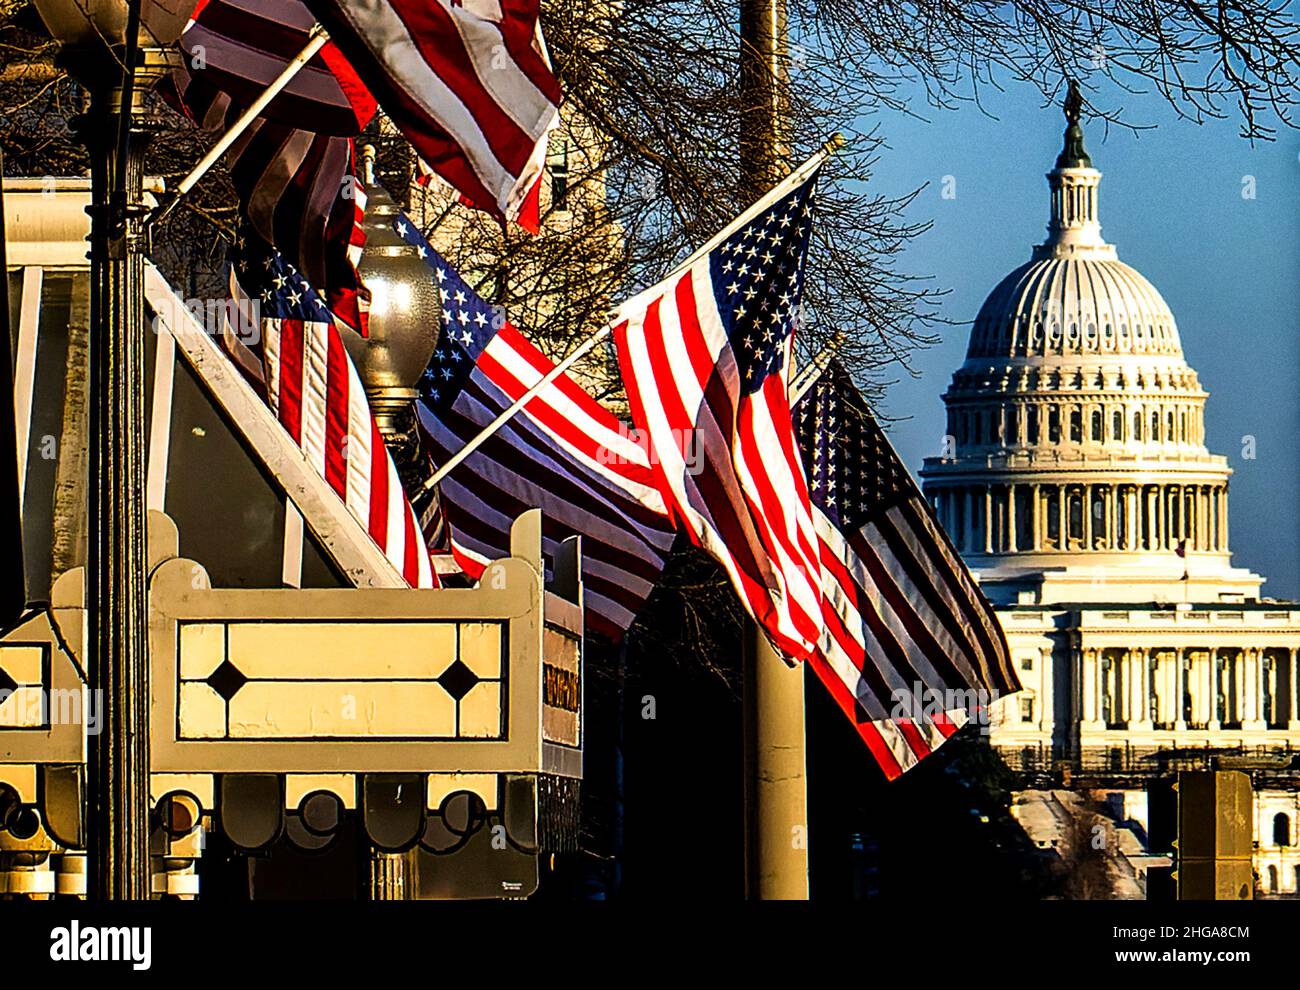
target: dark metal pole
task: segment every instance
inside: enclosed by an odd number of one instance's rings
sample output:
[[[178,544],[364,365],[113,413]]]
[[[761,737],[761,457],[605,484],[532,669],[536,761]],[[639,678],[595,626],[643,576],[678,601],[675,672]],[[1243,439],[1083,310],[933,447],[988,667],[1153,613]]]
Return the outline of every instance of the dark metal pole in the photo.
[[[145,480],[143,247],[140,240],[143,211],[142,158],[150,127],[141,114],[143,97],[165,68],[159,51],[139,51],[143,79],[130,80],[120,71],[116,80],[93,88],[89,113],[78,122],[92,165],[91,245],[90,432],[92,443],[88,537],[87,604],[89,612],[90,681],[103,713],[101,733],[89,746],[88,850],[92,897],[110,900],[142,900],[150,897],[149,816],[149,692],[145,571],[146,565]]]

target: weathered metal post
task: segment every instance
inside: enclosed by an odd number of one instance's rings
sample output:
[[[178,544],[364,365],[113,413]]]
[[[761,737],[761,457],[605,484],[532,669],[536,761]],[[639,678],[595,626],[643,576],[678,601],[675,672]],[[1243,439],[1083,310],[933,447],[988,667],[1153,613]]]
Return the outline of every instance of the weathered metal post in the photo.
[[[102,731],[89,747],[88,847],[92,897],[117,900],[147,900],[151,890],[148,721],[149,699],[145,570],[145,475],[143,250],[140,224],[144,215],[142,161],[149,128],[142,114],[145,96],[171,67],[168,44],[178,36],[186,15],[155,0],[97,0],[91,3],[43,0],[36,5],[53,36],[62,43],[62,61],[91,94],[90,109],[76,124],[90,156],[92,180],[91,231],[90,435],[92,439],[86,600],[89,616],[89,682],[103,713]]]
[[[806,899],[809,893],[805,751],[804,670],[788,668],[753,622],[746,623],[744,696],[746,862],[746,896],[751,899]],[[757,193],[778,183],[790,169],[788,86],[788,36],[785,0],[741,0],[741,47],[740,70],[742,100],[741,155],[742,182]]]

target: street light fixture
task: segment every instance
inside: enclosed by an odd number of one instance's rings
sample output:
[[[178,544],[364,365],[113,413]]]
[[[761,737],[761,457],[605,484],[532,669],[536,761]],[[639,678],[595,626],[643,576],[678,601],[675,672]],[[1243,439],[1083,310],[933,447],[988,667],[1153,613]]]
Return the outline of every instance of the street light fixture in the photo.
[[[148,708],[149,704],[146,593],[143,252],[140,233],[143,216],[142,160],[151,125],[141,116],[147,92],[176,65],[178,39],[193,5],[192,0],[34,0],[40,16],[61,48],[59,61],[90,93],[90,109],[75,125],[91,161],[91,316],[89,381],[92,455],[90,479],[86,602],[89,622],[89,680],[104,713],[100,734],[89,746],[87,823],[90,897],[140,901],[150,897]]]

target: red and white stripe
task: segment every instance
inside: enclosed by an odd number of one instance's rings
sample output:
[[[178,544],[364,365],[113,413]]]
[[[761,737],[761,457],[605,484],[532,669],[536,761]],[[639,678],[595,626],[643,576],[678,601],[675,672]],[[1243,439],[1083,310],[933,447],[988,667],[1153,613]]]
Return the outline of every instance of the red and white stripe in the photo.
[[[793,662],[812,657],[821,632],[820,566],[807,486],[794,442],[784,371],[768,375],[760,391],[748,395],[741,389],[734,356],[719,314],[710,273],[710,255],[705,255],[683,272],[622,306],[614,317],[616,342],[634,422],[647,430],[665,499],[692,537],[723,564],[744,603],[778,649]],[[685,456],[691,442],[698,444],[705,461],[694,470]],[[787,338],[785,368],[789,367],[791,339]]]
[[[584,389],[565,374],[543,388],[511,421],[440,483],[455,558],[468,575],[478,577],[487,563],[509,553],[509,527],[519,512],[534,507],[543,509],[543,550],[549,561],[563,538],[580,534],[587,628],[613,642],[621,637],[652,592],[676,536],[651,471],[647,448]],[[422,403],[419,414],[436,461],[448,458],[552,369],[553,363],[508,323],[485,346],[473,374],[450,408],[438,413]]]
[[[504,219],[518,218],[530,190],[544,169],[548,132],[557,124],[561,93],[538,39],[538,0],[309,0],[309,5],[387,113],[426,163],[478,208]]]
[[[273,412],[308,460],[347,506],[349,510],[412,587],[437,587],[438,583],[415,516],[368,405],[362,385],[337,329],[329,322],[267,319],[262,321],[267,400]]]

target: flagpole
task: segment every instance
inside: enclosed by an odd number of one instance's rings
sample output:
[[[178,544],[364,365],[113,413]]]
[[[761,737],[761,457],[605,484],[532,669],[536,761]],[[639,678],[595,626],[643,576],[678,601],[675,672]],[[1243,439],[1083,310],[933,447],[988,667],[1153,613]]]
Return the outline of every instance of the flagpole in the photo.
[[[845,146],[847,140],[837,131],[806,161],[697,250],[652,287],[630,298],[618,308],[622,311],[632,309],[642,302],[647,294],[656,292],[662,283],[682,273],[768,209],[772,203],[780,199],[802,183],[832,155]]]
[[[164,207],[156,208],[152,216],[147,219],[146,226],[150,227],[165,220],[182,200],[246,130],[270,103],[293,79],[301,70],[330,40],[323,26],[318,23],[311,30],[308,43],[211,148],[178,185],[174,196]]]
[[[742,645],[742,689],[744,893],[749,900],[808,900],[810,892],[805,694],[806,665],[789,667],[754,620],[745,621]],[[789,163],[789,114],[788,28],[786,0],[740,0],[740,91],[745,109],[741,122],[739,147],[742,182],[749,188],[760,188],[774,180]],[[816,155],[747,211],[706,250],[751,221],[806,178],[844,142],[837,133]],[[682,266],[696,263],[698,253]]]
[[[432,489],[545,388],[559,377],[612,333],[619,312],[629,310],[645,293],[641,293],[619,307],[614,318],[602,328],[594,333],[470,440],[424,482],[423,490]],[[657,292],[662,283],[685,270],[759,215],[771,204],[799,185],[832,154],[839,150],[845,143],[843,136],[836,132],[815,154],[725,228],[647,292]]]
[[[808,367],[797,374],[788,389],[788,402],[792,408],[814,385],[817,379],[835,357],[845,338],[844,331],[837,331],[832,339],[811,361]]]
[[[561,376],[581,358],[609,336],[613,329],[612,322],[593,334],[499,415],[441,466],[424,483],[424,490],[432,489],[451,471],[461,463],[538,394],[541,390]]]

